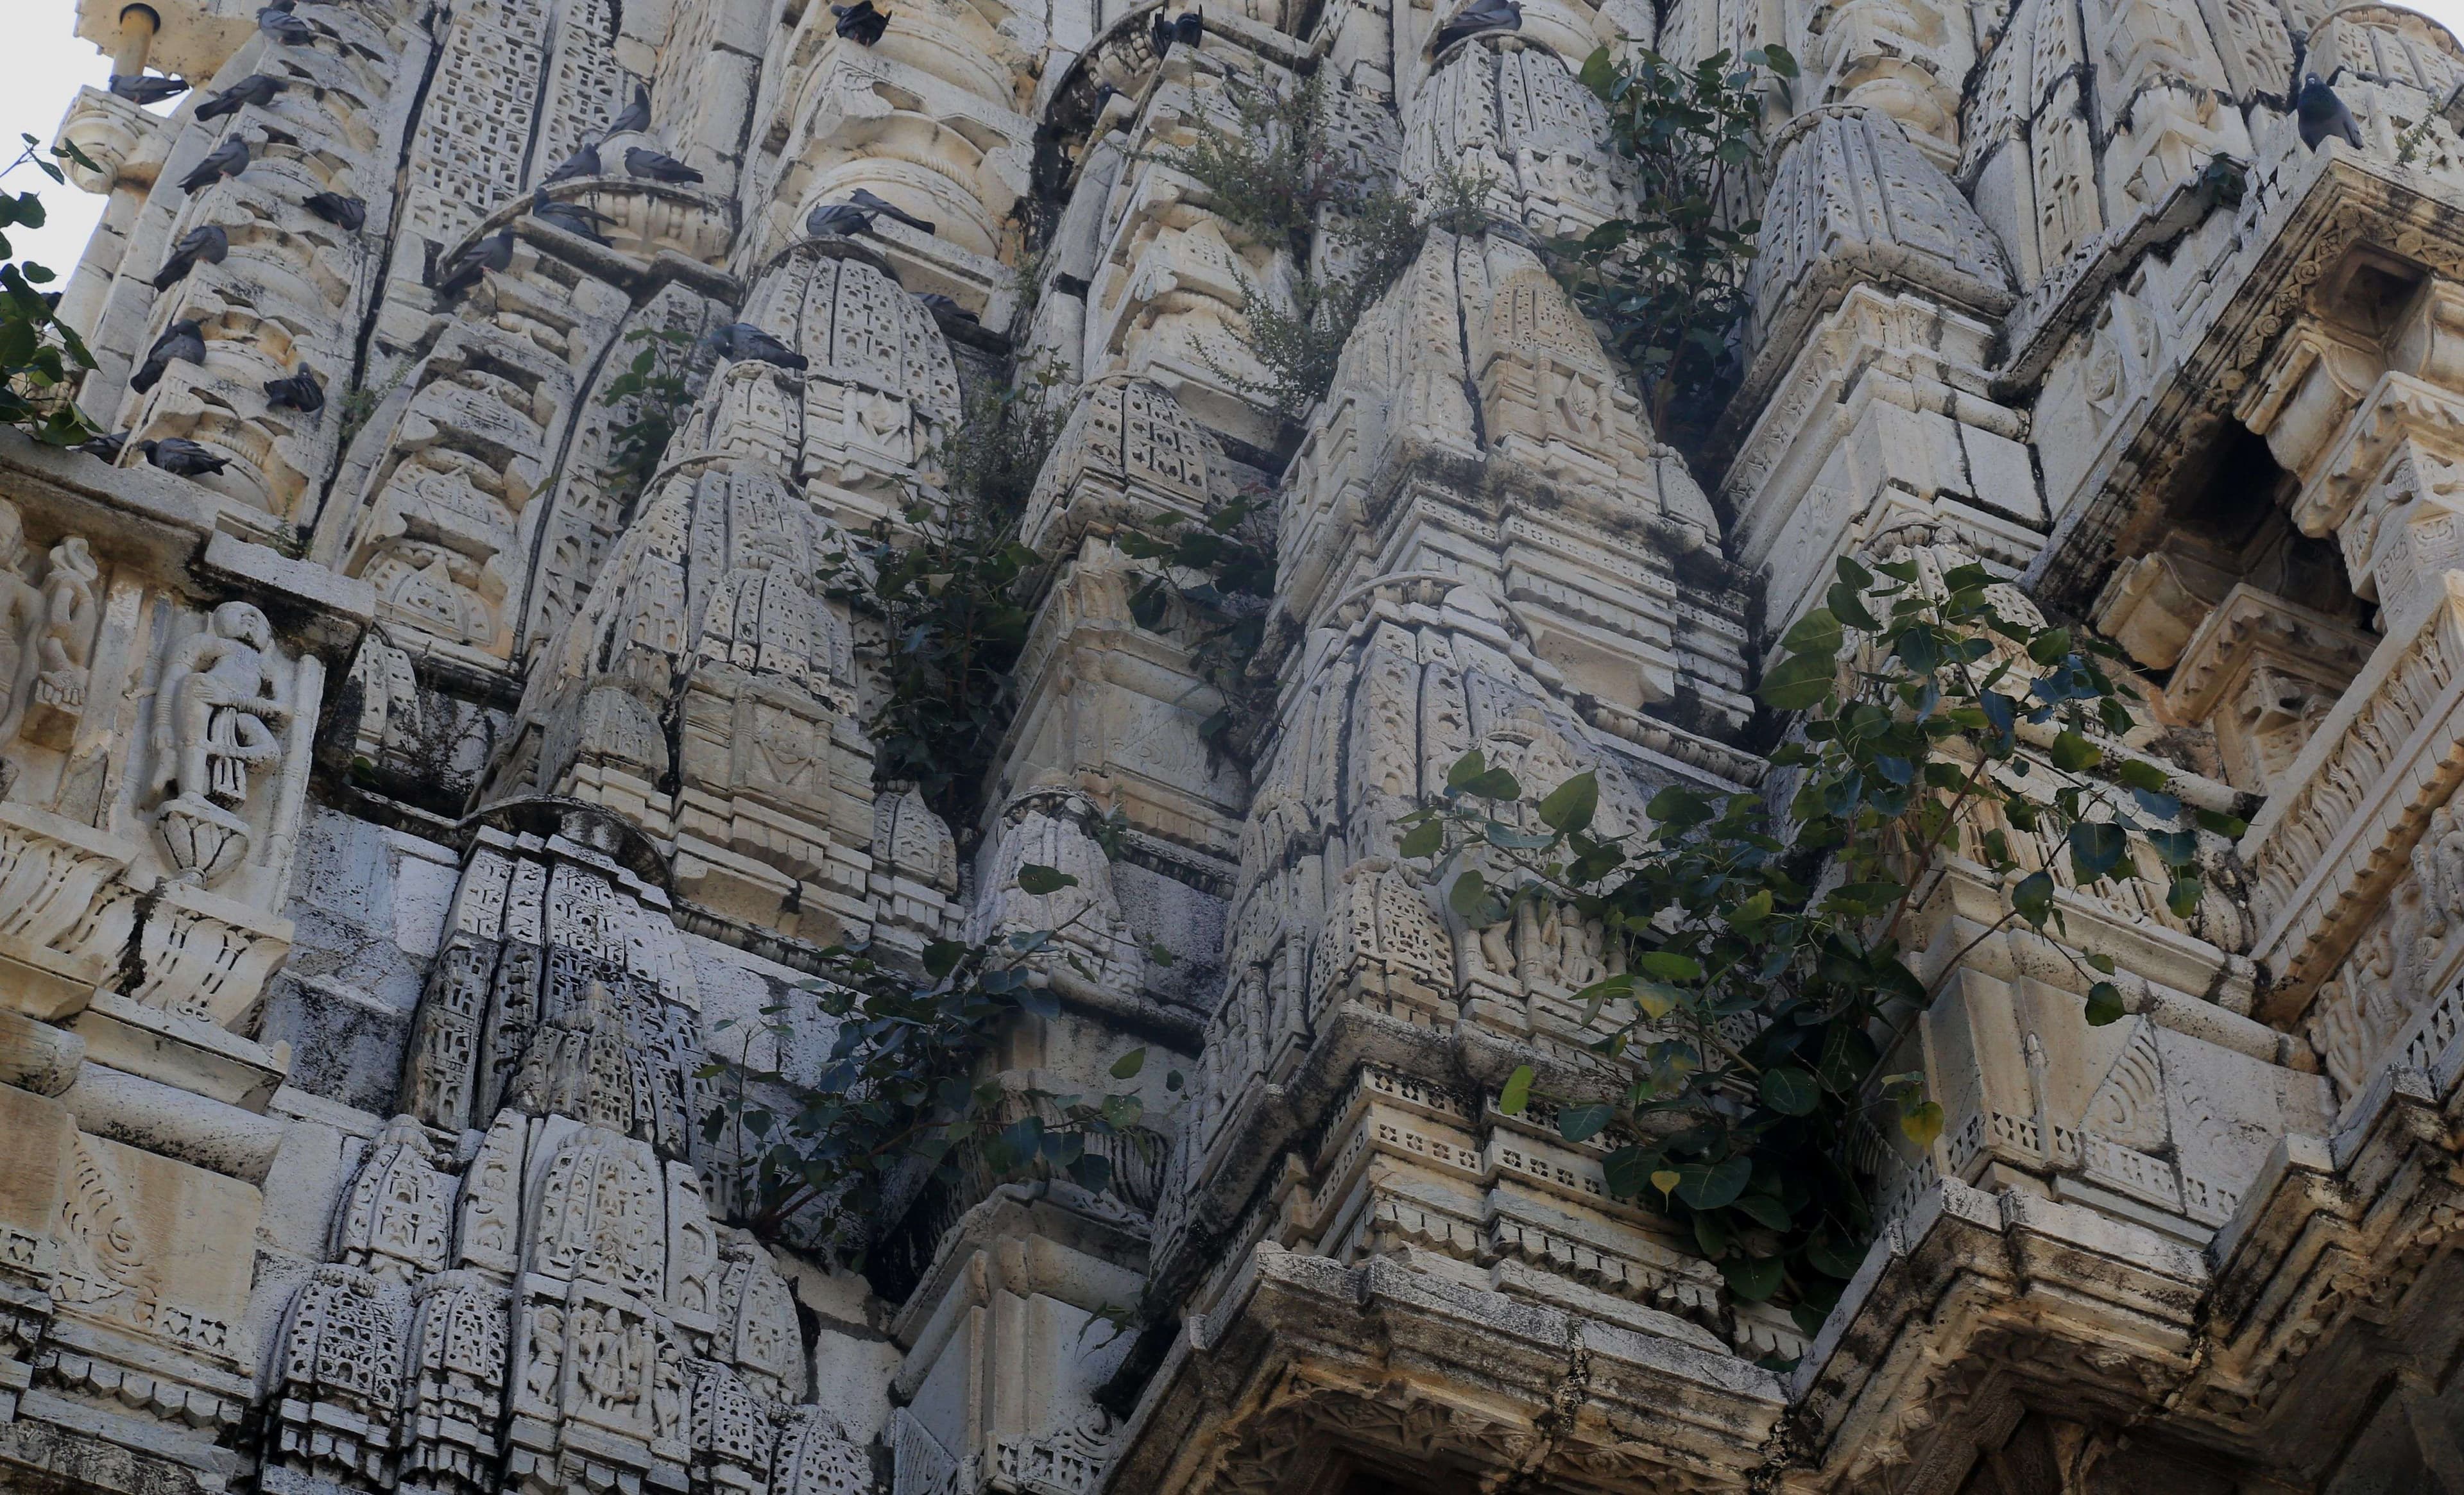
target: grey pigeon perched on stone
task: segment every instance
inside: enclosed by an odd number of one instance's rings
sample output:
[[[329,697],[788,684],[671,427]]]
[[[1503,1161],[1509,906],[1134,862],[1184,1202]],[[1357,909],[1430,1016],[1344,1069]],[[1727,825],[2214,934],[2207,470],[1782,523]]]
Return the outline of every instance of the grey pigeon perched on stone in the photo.
[[[1173,25],[1173,39],[1177,44],[1193,47],[1199,46],[1203,40],[1203,24],[1201,11],[1192,10],[1175,18]]]
[[[196,476],[222,472],[228,464],[228,459],[192,441],[175,437],[141,442],[139,449],[152,465],[176,475]]]
[[[1443,51],[1458,41],[1476,34],[1501,30],[1520,31],[1523,21],[1522,8],[1515,0],[1474,0],[1437,32],[1431,46],[1432,54]]]
[[[115,433],[99,434],[77,445],[76,450],[109,463],[116,464],[131,431],[122,430]]]
[[[936,232],[934,222],[922,219],[904,210],[866,189],[859,187],[850,193],[849,200],[852,205],[876,214],[886,216],[929,235]]]
[[[253,74],[227,89],[205,99],[194,111],[194,119],[207,120],[233,114],[246,105],[263,106],[276,94],[290,86],[286,80],[262,74]]]
[[[233,134],[210,150],[178,185],[183,191],[193,193],[223,178],[239,175],[251,162],[247,142]]]
[[[602,245],[609,243],[599,231],[600,225],[612,221],[605,216],[580,204],[549,199],[542,189],[535,193],[530,212],[532,216],[556,228]]]
[[[804,230],[809,236],[849,235],[872,231],[872,221],[875,216],[886,215],[929,234],[935,231],[935,224],[908,213],[866,189],[859,188],[851,192],[848,203],[818,205],[807,216]]]
[[[191,319],[173,321],[148,351],[144,361],[130,382],[130,387],[140,393],[149,391],[159,381],[171,363],[182,361],[202,363],[205,357],[205,346],[200,324]]]
[[[303,206],[316,216],[355,232],[364,225],[366,214],[366,204],[355,197],[329,191],[319,191],[304,199]]]
[[[514,233],[509,228],[480,240],[454,257],[444,266],[435,290],[446,299],[457,297],[476,284],[487,271],[502,272],[510,266],[514,248]]]
[[[711,334],[709,341],[718,352],[732,360],[760,362],[799,371],[808,367],[808,360],[756,325],[738,321]]]
[[[271,407],[295,408],[308,415],[320,411],[326,403],[323,387],[311,366],[304,363],[291,375],[263,383],[263,388]]]
[[[628,147],[624,157],[627,174],[639,178],[673,184],[697,184],[705,181],[701,172],[664,153],[641,147]]]
[[[198,261],[219,265],[227,255],[229,245],[227,231],[219,225],[207,225],[190,231],[175,243],[172,253],[153,279],[152,284],[157,291],[164,290],[186,276]]]
[[[647,129],[650,121],[650,100],[648,86],[637,84],[634,99],[627,108],[608,121],[602,138],[623,133],[639,132]]]
[[[2308,74],[2297,99],[2298,133],[2305,145],[2315,152],[2329,136],[2340,136],[2356,148],[2363,146],[2363,138],[2355,118],[2341,98],[2315,74]]]
[[[256,11],[256,21],[261,32],[275,42],[289,46],[304,46],[313,43],[317,34],[316,29],[292,13],[296,0],[273,0]]]
[[[108,92],[143,106],[158,103],[188,91],[191,85],[184,78],[136,75],[114,75],[108,79]]]
[[[585,143],[561,164],[541,180],[541,186],[603,174],[602,162],[595,143]]]
[[[850,39],[865,47],[871,47],[879,41],[886,31],[888,15],[877,11],[870,0],[859,0],[853,5],[831,5],[830,9],[835,18],[833,30],[837,35]]]
[[[962,307],[951,297],[940,293],[920,293],[917,297],[927,310],[970,323],[979,322],[979,319],[977,314]]]

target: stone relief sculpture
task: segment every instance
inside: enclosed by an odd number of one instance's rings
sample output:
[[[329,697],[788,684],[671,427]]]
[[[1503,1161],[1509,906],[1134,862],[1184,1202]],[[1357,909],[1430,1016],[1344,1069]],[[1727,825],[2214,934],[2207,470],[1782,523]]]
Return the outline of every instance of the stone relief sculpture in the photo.
[[[2425,1489],[2464,1468],[2454,1124],[2464,1106],[2464,582],[2453,514],[2464,459],[2464,45],[2409,11],[2216,0],[1443,5],[817,5],[156,1],[60,16],[112,56],[62,122],[74,187],[109,199],[58,310],[97,354],[73,396],[118,441],[69,452],[0,436],[0,1487],[175,1495],[1354,1494],[1398,1488],[2057,1492]],[[1575,897],[1467,918],[1402,830],[1470,750],[1534,790],[1590,772],[1601,835],[1647,833],[1662,788],[1786,801],[1785,723],[1753,687],[1847,560],[1941,578],[1982,564],[1997,607],[2113,642],[2130,709],[2089,726],[2111,813],[2177,801],[2211,877],[2186,912],[2154,853],[2129,881],[2080,879],[2063,837],[1961,807],[1962,847],[1996,836],[2060,913],[2037,932],[1963,849],[1916,871],[1894,937],[1927,997],[1875,1045],[1943,1109],[1930,1142],[1881,1123],[1840,1143],[1870,1198],[1818,1281],[1761,1286],[1547,1100],[1508,1112],[1506,1077],[1529,1063],[1550,1093],[1631,1087],[1585,1010],[1651,935]],[[1780,44],[1804,70],[1763,95],[1759,155],[1721,222],[1757,224],[1749,320],[1718,330],[1729,388],[1701,441],[1654,429],[1637,372],[1568,286],[1564,243],[1632,211],[1637,179],[1582,69],[1648,46],[1681,69]],[[827,1081],[855,1043],[813,984],[843,948],[920,982],[971,942],[1016,949],[1049,929],[1032,994],[947,1085],[988,1088],[1032,1162],[928,1147],[865,1220],[758,1217],[748,1171],[780,1135],[718,1123],[714,1095]],[[1256,87],[1309,95],[1310,143],[1420,203],[1479,185],[1367,301],[1306,409],[1273,407],[1251,312],[1343,259],[1333,202],[1273,220],[1176,165]],[[956,790],[876,763],[894,638],[866,595],[867,558],[957,517],[1036,552],[1005,604],[1008,719]],[[1228,662],[1179,574],[1159,618],[1146,539],[1240,505],[1274,577]],[[2356,121],[2310,144],[2296,96],[2314,72]],[[2018,728],[2009,771],[2055,749],[2051,716]],[[1748,1020],[1653,1042],[1752,1043]]]

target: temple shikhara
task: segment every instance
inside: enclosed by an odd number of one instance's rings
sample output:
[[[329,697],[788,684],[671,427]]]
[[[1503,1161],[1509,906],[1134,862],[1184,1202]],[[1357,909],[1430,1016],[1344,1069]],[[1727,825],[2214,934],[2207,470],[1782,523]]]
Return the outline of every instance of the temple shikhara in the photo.
[[[73,398],[107,438],[77,451],[0,429],[0,1488],[50,1495],[1611,1495],[2464,1494],[2464,44],[2405,8],[2305,0],[49,0],[9,8],[95,43],[97,75],[59,125],[68,183],[107,202],[56,309],[93,353]],[[1786,722],[1755,692],[1842,559],[1988,569],[2000,594],[2123,650],[2131,729],[2101,739],[2236,829],[2200,832],[2207,896],[2184,915],[2157,881],[2079,883],[2054,845],[2014,838],[2058,883],[2045,934],[2009,923],[2005,879],[1956,854],[1927,868],[1896,934],[1931,1002],[1884,1042],[1943,1110],[1930,1141],[1879,1131],[1858,1158],[1876,1216],[1828,1314],[1752,1293],[1540,1105],[1501,1102],[1517,1066],[1584,1050],[1584,989],[1618,967],[1614,941],[1572,905],[1470,921],[1399,840],[1471,749],[1536,789],[1592,772],[1603,826],[1637,831],[1663,789],[1780,794]],[[825,1198],[765,1220],[723,1099],[761,1073],[818,1083],[844,1045],[823,999],[836,946],[901,971],[979,944],[1044,947],[1035,988],[966,1075],[1041,1116],[1060,1094],[1135,1094],[1102,1173],[919,1159],[853,1220]],[[1676,62],[1786,48],[1721,212],[1758,234],[1717,407],[1670,412],[1568,284],[1555,247],[1633,212],[1639,189],[1586,57]],[[999,722],[891,754],[878,726],[901,636],[862,578],[968,513],[1035,552]],[[1344,271],[1341,200],[1262,235],[1191,154],[1287,129],[1302,99],[1313,153],[1426,212],[1304,400],[1274,377],[1258,327]],[[1160,575],[1150,538],[1232,513],[1273,561],[1234,660]],[[2113,972],[2127,1011],[2091,1024],[2078,960]]]

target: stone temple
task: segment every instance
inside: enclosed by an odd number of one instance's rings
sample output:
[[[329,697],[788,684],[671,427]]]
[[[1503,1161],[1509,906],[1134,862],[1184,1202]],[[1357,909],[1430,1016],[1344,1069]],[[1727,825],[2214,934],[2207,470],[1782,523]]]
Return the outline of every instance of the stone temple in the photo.
[[[2286,0],[1521,0],[1519,25],[1458,25],[1455,0],[899,0],[844,17],[817,0],[83,0],[58,11],[125,76],[183,76],[196,91],[150,109],[89,87],[59,127],[106,209],[58,308],[95,352],[76,401],[124,444],[117,460],[0,436],[0,1489],[139,1495],[841,1495],[1769,1491],[1951,1495],[2464,1490],[2464,45],[2399,7]],[[1973,863],[1945,861],[1901,934],[1935,996],[1904,1043],[1947,1119],[1932,1144],[1875,1150],[1881,1226],[1819,1331],[1757,1301],[1501,1085],[1521,1061],[1574,1044],[1601,937],[1574,915],[1467,930],[1398,848],[1396,821],[1474,746],[1540,784],[1588,767],[1624,824],[1662,787],[1755,788],[1779,728],[1751,692],[1842,556],[1976,563],[2127,650],[2141,693],[2121,748],[2161,762],[2185,800],[2248,822],[2193,918],[2135,884],[2061,885],[2062,940],[2117,966],[2128,1014],[2091,1027],[2073,968],[1993,926],[2004,891]],[[928,944],[1061,925],[1052,1010],[1006,1028],[985,1071],[1017,1092],[1091,1090],[1135,1047],[1146,1120],[1101,1190],[975,1165],[891,1194],[861,1262],[745,1222],[740,1149],[703,1121],[730,1072],[819,1073],[834,1037],[807,979],[836,942],[912,965]],[[1577,68],[1595,48],[1650,47],[1682,64],[1767,43],[1802,63],[1769,94],[1749,196],[1761,232],[1730,399],[1681,455],[1541,252],[1623,211],[1634,190]],[[1021,495],[1033,593],[1006,725],[956,800],[877,766],[883,621],[833,579],[852,544],[969,500],[943,459],[1009,388],[1043,402],[1058,436]],[[1353,328],[1324,394],[1296,413],[1261,395],[1245,320],[1327,249],[1259,241],[1177,162],[1258,85],[1312,91],[1334,149],[1414,199],[1477,184]],[[1265,706],[1236,744],[1191,627],[1142,624],[1133,531],[1249,500],[1272,535],[1275,591],[1243,677]],[[2315,73],[2355,122],[2306,144],[2295,99]],[[880,201],[864,231],[812,231],[815,207]],[[1030,896],[1023,867],[1078,878]]]

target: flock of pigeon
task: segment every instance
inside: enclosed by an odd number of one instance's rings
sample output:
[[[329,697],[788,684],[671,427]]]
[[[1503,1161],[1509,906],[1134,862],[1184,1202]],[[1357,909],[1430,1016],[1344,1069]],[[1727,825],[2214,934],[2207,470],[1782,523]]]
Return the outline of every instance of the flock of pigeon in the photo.
[[[172,322],[151,346],[129,384],[140,394],[153,388],[174,362],[204,363],[206,348],[199,321],[186,318]],[[151,281],[158,293],[187,276],[197,263],[221,264],[230,251],[227,229],[209,224],[191,230],[178,240]],[[233,116],[244,106],[261,106],[293,85],[291,80],[258,72],[202,100],[192,112],[194,120],[213,120]],[[191,477],[223,471],[229,460],[184,437],[140,442],[136,447],[154,467]],[[316,415],[326,404],[323,384],[304,360],[291,374],[263,383],[269,407]],[[225,137],[177,186],[191,194],[244,171],[252,162],[246,140],[236,134]],[[321,34],[319,28],[294,13],[297,0],[271,0],[255,13],[259,30],[278,47],[308,47]],[[108,91],[141,105],[162,102],[190,89],[185,78],[113,74]],[[366,205],[356,197],[321,190],[302,200],[308,211],[351,232],[365,223]],[[119,462],[128,431],[93,437],[77,449],[107,462]]]
[[[544,189],[553,184],[605,174],[599,147],[617,135],[643,132],[651,121],[649,90],[638,85],[631,104],[540,182],[528,214],[565,232],[604,245],[605,216],[579,204],[552,200]],[[825,238],[872,232],[875,218],[886,217],[930,235],[936,226],[860,187],[846,202],[818,205],[804,220],[806,235]],[[2331,136],[2361,147],[2363,135],[2348,106],[2315,74],[2309,74],[2295,101],[2299,139],[2314,152]],[[510,227],[471,245],[441,267],[433,289],[450,299],[511,264],[515,236]],[[723,357],[803,370],[808,360],[753,324],[737,321],[706,337],[703,345]],[[1433,34],[1431,55],[1475,34],[1522,29],[1523,12],[1518,0],[1474,0]],[[149,349],[130,386],[140,392],[151,389],[173,362],[204,362],[205,346],[198,321],[175,320]],[[209,224],[184,234],[152,281],[158,292],[179,281],[198,263],[220,264],[230,249],[226,230]],[[227,461],[191,440],[172,438],[138,444],[153,466],[186,476],[221,472]],[[230,117],[245,105],[262,105],[291,85],[286,79],[254,73],[199,104],[194,119]],[[231,135],[208,153],[178,185],[190,193],[245,170],[251,158],[244,139]],[[660,151],[633,145],[623,153],[625,172],[635,179],[679,185],[699,184],[703,173]],[[830,5],[836,34],[869,48],[883,38],[890,18],[869,0]],[[314,414],[325,405],[323,387],[305,363],[293,374],[264,384],[270,405]],[[279,46],[311,46],[319,31],[293,12],[297,0],[272,0],[256,12],[259,29]],[[1176,46],[1199,46],[1205,33],[1200,11],[1167,18],[1159,8],[1152,21],[1151,40],[1158,55]],[[109,91],[143,106],[176,97],[191,86],[180,78],[113,75]],[[365,203],[342,194],[319,191],[302,204],[319,217],[354,232],[365,223]],[[78,449],[116,463],[128,432],[96,437]],[[938,314],[973,319],[947,296],[927,293],[918,298]]]
[[[643,132],[651,119],[649,88],[638,84],[632,102],[538,184],[528,215],[602,246],[609,242],[598,230],[610,219],[581,204],[552,200],[545,188],[557,183],[605,174],[600,147],[618,135]],[[806,218],[806,232],[814,237],[870,232],[874,218],[884,216],[931,235],[936,226],[858,187],[846,203],[819,205]],[[457,297],[490,272],[510,267],[515,238],[510,227],[469,246],[440,267],[432,287],[444,299]],[[140,394],[152,389],[175,362],[205,363],[202,324],[185,318],[172,322],[153,343],[129,384]],[[737,321],[704,338],[703,346],[731,360],[763,362],[801,372],[809,361],[755,325]],[[151,282],[159,293],[179,282],[199,263],[221,264],[230,251],[229,233],[220,225],[206,225],[182,235]],[[221,473],[229,460],[194,441],[175,437],[139,442],[135,448],[155,467],[186,477]],[[291,80],[257,72],[207,99],[193,112],[193,119],[209,120],[235,115],[243,106],[263,105],[291,86]],[[189,194],[245,171],[253,159],[243,137],[225,138],[177,185]],[[269,406],[316,414],[326,404],[322,383],[305,362],[293,374],[264,384]],[[320,30],[294,13],[298,0],[271,0],[255,13],[260,31],[278,46],[312,46]],[[703,173],[660,151],[633,145],[622,157],[627,175],[678,186],[702,183]],[[831,5],[835,34],[869,48],[883,38],[890,18],[869,0]],[[114,74],[108,91],[142,106],[163,102],[192,87],[179,77]],[[356,197],[322,190],[302,200],[310,212],[355,233],[366,221],[366,204]],[[82,442],[77,450],[116,465],[131,433],[124,430]],[[975,319],[946,295],[922,295],[926,307],[959,319]],[[1200,32],[1194,12],[1181,18],[1176,36],[1194,45]]]

